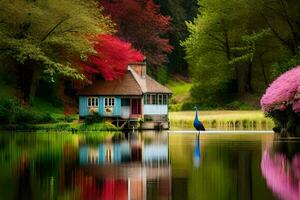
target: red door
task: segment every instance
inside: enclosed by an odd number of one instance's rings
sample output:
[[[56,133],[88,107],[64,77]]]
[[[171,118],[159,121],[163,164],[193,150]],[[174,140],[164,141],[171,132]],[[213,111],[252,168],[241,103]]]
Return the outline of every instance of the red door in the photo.
[[[141,112],[141,99],[131,99],[131,115],[139,115],[143,114]]]

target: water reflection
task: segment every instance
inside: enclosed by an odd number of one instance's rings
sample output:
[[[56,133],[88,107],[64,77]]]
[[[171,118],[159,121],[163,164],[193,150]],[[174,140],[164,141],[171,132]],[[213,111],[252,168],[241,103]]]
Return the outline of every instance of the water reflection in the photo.
[[[293,142],[285,141],[275,141],[274,143],[270,143],[268,147],[263,153],[261,164],[261,168],[263,176],[266,180],[268,187],[279,197],[284,200],[299,200],[300,198],[300,141],[291,141]]]
[[[112,135],[108,134],[92,134],[88,135],[54,134],[0,134],[0,171],[0,199],[92,199],[111,200],[115,199],[119,200],[126,199],[170,199],[171,191],[171,169],[169,161],[168,142],[168,138],[166,134],[139,134],[133,137],[116,142],[111,141]]]
[[[166,199],[181,200],[186,199],[195,200],[226,199],[230,200],[277,199],[272,192],[273,188],[268,184],[271,189],[267,187],[266,182],[261,173],[262,155],[265,148],[265,144],[273,140],[273,134],[201,134],[199,138],[192,134],[186,134],[182,133],[174,134],[148,132],[133,134],[127,134],[127,137],[115,137],[110,133],[97,133],[73,134],[64,133],[10,134],[0,134],[0,199],[8,200],[13,199],[77,199],[81,200],[107,199],[111,200],[116,199]],[[290,145],[283,147],[287,160],[278,160],[274,163],[282,168],[281,173],[291,174],[292,180],[299,181],[294,177],[299,177],[299,157]],[[281,151],[273,147],[265,154],[270,155],[269,160],[274,160],[274,155]],[[291,181],[295,186],[291,187],[296,191],[296,182]],[[279,176],[275,175],[272,180],[277,181]],[[265,176],[268,183],[270,178]],[[279,172],[273,171],[274,175]],[[283,182],[280,178],[278,182]]]
[[[200,148],[200,134],[197,134],[196,137],[195,141],[194,154],[194,167],[199,168],[201,163],[201,159]]]
[[[164,135],[144,136],[143,134],[143,140],[140,138],[113,143],[109,142],[100,144],[97,146],[92,146],[84,144],[80,146],[79,155],[80,165],[84,170],[87,177],[92,177],[93,189],[93,197],[97,196],[101,199],[147,199],[147,197],[157,199],[169,199],[171,188],[171,170],[168,157],[168,144],[167,137],[164,138]],[[91,195],[90,189],[83,185],[83,193],[86,194]],[[96,184],[98,180],[102,180],[101,184]]]

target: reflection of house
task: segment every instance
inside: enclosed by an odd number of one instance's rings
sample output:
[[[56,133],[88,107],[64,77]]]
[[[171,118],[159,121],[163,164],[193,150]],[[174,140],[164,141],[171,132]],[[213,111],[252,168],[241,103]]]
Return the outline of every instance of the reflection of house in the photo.
[[[96,112],[101,116],[121,120],[136,120],[139,118],[144,118],[146,122],[143,128],[154,128],[154,126],[159,124],[168,129],[168,99],[171,94],[171,91],[151,78],[146,73],[146,63],[136,63],[128,66],[128,71],[123,77],[117,80],[109,81],[97,81],[92,85],[82,90],[78,93],[79,97],[79,114],[81,118]],[[149,121],[151,122],[149,127]]]
[[[100,144],[96,147],[84,146],[80,147],[80,164],[84,165],[89,164],[94,164],[98,165],[105,164],[122,164],[136,162],[136,163],[151,164],[161,163],[162,164],[168,162],[168,148],[167,144],[161,143],[155,143],[147,144],[137,143],[121,142],[123,143],[107,144]]]
[[[95,192],[92,199],[131,199],[140,200],[149,198],[154,199],[171,199],[171,168],[168,159],[168,144],[166,143],[154,142],[147,144],[138,141],[130,142],[114,143],[100,144],[96,147],[92,147],[85,145],[80,147],[79,157],[81,166],[88,177],[93,177],[95,184],[93,189],[91,190]],[[98,183],[100,179],[102,183]]]

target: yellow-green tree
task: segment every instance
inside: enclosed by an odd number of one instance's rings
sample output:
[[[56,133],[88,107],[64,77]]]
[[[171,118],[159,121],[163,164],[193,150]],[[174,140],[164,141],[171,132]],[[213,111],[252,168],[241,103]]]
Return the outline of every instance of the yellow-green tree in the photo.
[[[62,76],[69,77],[73,79],[84,79],[77,61],[89,54],[94,53],[93,46],[90,39],[97,34],[110,32],[112,28],[110,20],[102,15],[101,10],[96,2],[87,0],[66,0],[62,1],[58,0],[1,0],[0,5],[0,63],[7,68],[14,67],[18,74],[22,74],[18,78],[21,83],[24,83],[23,87],[24,97],[30,100],[34,98],[38,83],[41,77],[51,81],[54,76]]]

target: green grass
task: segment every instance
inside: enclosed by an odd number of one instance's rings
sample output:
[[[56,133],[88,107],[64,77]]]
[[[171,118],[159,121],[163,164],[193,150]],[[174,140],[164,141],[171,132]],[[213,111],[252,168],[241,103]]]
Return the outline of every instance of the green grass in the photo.
[[[177,80],[170,80],[167,85],[167,86],[172,92],[173,93],[170,101],[170,110],[175,110],[173,111],[180,110],[181,110],[182,105],[187,102],[189,102],[191,98],[190,92],[191,86],[192,88],[192,83],[189,83],[179,79]]]
[[[34,102],[32,104],[32,109],[36,111],[42,111],[52,113],[59,114],[63,114],[64,109],[63,106],[64,105],[55,105],[51,104],[51,103],[39,98],[35,98]]]
[[[89,125],[87,125],[83,123],[76,122],[68,123],[64,122],[60,122],[58,123],[42,124],[34,125],[34,127],[38,130],[47,130],[52,131],[50,130],[57,131],[69,131],[73,130],[80,131],[116,131],[118,130],[115,126],[111,124],[106,122],[100,123],[96,123]]]
[[[246,111],[199,111],[199,118],[207,128],[212,128],[225,129],[229,128],[246,129],[269,130],[273,128],[274,124],[270,118],[266,118],[263,112],[258,110],[253,111],[251,110]],[[195,111],[181,111],[179,112],[170,112],[169,116],[172,129],[193,129],[193,123],[195,115]]]

